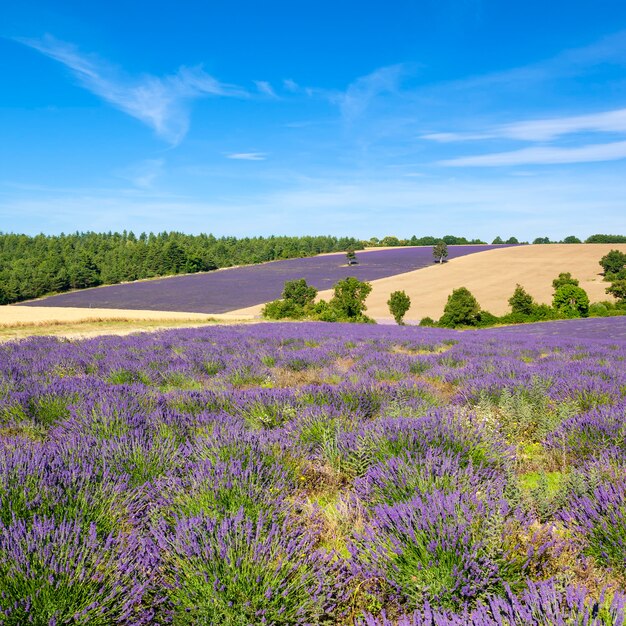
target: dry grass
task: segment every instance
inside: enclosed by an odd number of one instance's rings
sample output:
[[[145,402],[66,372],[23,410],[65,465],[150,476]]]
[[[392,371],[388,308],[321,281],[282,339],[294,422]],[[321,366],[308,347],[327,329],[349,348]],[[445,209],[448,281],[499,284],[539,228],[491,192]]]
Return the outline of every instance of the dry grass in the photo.
[[[52,335],[70,338],[78,338],[109,334],[129,334],[135,332],[156,330],[168,328],[200,326],[211,323],[238,323],[250,320],[244,316],[234,316],[230,314],[213,315],[179,312],[144,311],[112,309],[94,309],[51,307],[32,307],[0,306],[0,341],[22,338],[37,335]]]

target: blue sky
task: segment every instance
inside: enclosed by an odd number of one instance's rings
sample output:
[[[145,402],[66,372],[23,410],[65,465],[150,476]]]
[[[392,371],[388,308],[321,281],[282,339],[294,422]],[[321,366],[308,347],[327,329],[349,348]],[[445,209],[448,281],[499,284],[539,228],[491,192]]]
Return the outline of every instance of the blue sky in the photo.
[[[458,234],[482,238],[587,235],[599,232],[626,234],[626,3],[621,0],[583,1],[397,0],[391,3],[344,0],[127,2],[41,1],[22,0],[0,4],[0,231],[35,234],[93,230],[212,232],[217,235],[330,234],[362,237]]]

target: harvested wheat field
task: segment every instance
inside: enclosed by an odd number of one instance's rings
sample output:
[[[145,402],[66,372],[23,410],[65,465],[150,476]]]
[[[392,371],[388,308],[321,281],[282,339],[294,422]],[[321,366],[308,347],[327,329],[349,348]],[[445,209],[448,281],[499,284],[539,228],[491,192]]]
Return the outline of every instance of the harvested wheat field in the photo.
[[[560,272],[569,272],[580,281],[580,285],[588,294],[592,302],[613,299],[604,292],[609,283],[603,281],[599,259],[614,248],[626,253],[626,244],[551,244],[547,245],[533,245],[491,250],[452,260],[442,265],[438,265],[388,278],[373,281],[373,290],[367,301],[368,315],[376,319],[382,319],[390,316],[387,301],[392,291],[403,290],[411,297],[412,306],[406,316],[406,320],[415,320],[428,316],[436,319],[441,316],[449,294],[455,289],[464,286],[474,294],[482,308],[500,316],[510,311],[508,300],[519,282],[539,303],[551,304],[553,292],[552,281]]]
[[[222,314],[211,315],[183,312],[112,309],[93,309],[62,307],[54,307],[38,308],[7,305],[0,307],[0,340],[14,339],[34,335],[59,335],[72,338],[106,334],[127,334],[138,331],[177,327],[197,326],[212,322],[245,322],[253,316]]]

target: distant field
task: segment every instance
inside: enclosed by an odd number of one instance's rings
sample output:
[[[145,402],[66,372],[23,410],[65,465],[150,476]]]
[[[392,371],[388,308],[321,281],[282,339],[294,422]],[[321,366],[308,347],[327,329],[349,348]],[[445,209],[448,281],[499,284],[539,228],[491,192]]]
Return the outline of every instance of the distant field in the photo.
[[[456,288],[463,286],[468,288],[476,297],[481,306],[495,315],[501,315],[510,311],[508,300],[519,282],[538,302],[551,304],[553,292],[552,281],[560,272],[569,272],[580,281],[580,286],[586,290],[592,302],[613,299],[604,292],[609,283],[603,282],[599,259],[612,249],[618,249],[626,253],[626,244],[552,244],[509,247],[487,253],[466,256],[440,266],[435,266],[374,281],[373,290],[367,301],[368,315],[377,318],[389,317],[387,301],[391,292],[404,289],[411,299],[412,305],[406,316],[406,320],[417,320],[427,316],[437,319],[441,316],[449,294]],[[319,294],[327,298],[328,294]]]
[[[433,264],[432,246],[365,251],[357,253],[358,265],[347,267],[344,253],[273,262],[206,273],[187,275],[102,287],[62,294],[20,304],[30,307],[68,307],[163,311],[182,311],[213,314],[224,313],[264,303],[280,297],[285,281],[303,278],[320,290],[330,289],[338,280],[351,276],[370,281],[381,279],[427,267]],[[449,258],[452,259],[500,247],[487,245],[449,246]]]

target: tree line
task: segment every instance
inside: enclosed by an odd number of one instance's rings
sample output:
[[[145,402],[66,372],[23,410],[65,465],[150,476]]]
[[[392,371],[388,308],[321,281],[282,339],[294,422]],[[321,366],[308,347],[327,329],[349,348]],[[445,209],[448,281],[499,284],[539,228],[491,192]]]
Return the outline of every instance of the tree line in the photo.
[[[0,234],[0,305],[39,297],[46,294],[154,277],[214,270],[218,268],[309,256],[324,253],[364,248],[362,242],[351,237],[313,236],[294,237],[280,236],[243,238],[227,237],[218,238],[210,234],[190,235],[177,232],[143,233],[137,237],[132,231],[119,233],[100,233],[90,232],[69,234],[28,236],[20,234]]]

